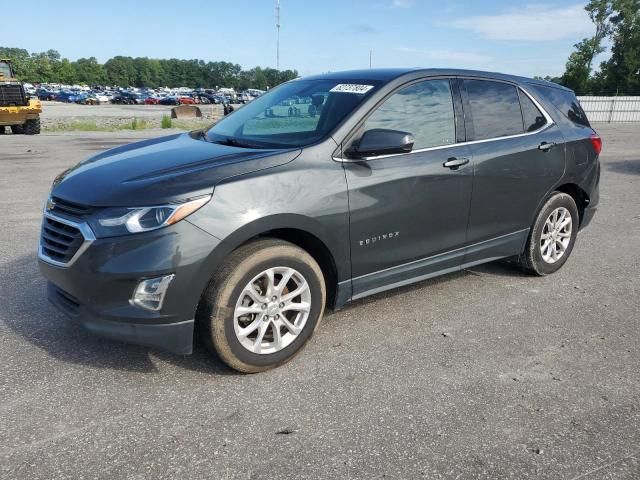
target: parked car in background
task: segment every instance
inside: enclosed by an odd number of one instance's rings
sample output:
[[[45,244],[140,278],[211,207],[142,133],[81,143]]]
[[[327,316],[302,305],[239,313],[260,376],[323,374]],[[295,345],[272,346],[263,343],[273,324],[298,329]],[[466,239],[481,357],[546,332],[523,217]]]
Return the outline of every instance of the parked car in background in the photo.
[[[179,96],[178,99],[179,104],[196,104],[196,102],[194,98],[190,96]]]
[[[148,105],[157,105],[159,102],[160,98],[156,96],[150,96],[146,98],[145,97],[144,103]]]
[[[126,104],[131,105],[140,104],[144,103],[144,98],[140,95],[135,93],[127,92],[120,92],[116,94],[112,100],[112,103],[117,104]]]
[[[240,104],[244,104],[248,103],[253,100],[253,97],[249,95],[249,94],[245,92],[240,92],[236,97],[236,102]]]
[[[110,101],[108,96],[101,92],[91,92],[83,103],[93,105],[101,105],[108,104]]]
[[[37,96],[39,100],[47,101],[51,101],[55,99],[57,95],[57,92],[44,89],[38,89],[36,93],[36,97]]]
[[[231,98],[225,95],[214,95],[213,98],[213,102],[211,103],[220,104],[230,104],[231,102]]]
[[[179,103],[178,97],[174,96],[168,96],[161,98],[158,103],[162,105],[178,105]]]
[[[55,97],[55,100],[60,102],[69,103],[74,103],[76,99],[78,94],[75,92],[62,90],[57,93]]]

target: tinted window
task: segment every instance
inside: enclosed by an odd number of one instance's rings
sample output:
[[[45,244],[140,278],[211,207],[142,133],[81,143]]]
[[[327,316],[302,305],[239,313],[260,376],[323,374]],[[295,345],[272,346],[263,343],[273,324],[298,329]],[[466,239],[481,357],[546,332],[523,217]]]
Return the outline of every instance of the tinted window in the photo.
[[[519,91],[525,130],[527,132],[532,132],[538,130],[547,123],[546,119],[543,114],[528,96],[528,95],[521,91]]]
[[[585,126],[590,126],[589,122],[585,113],[578,101],[573,92],[559,88],[547,87],[539,85],[533,85],[533,88],[556,107],[561,113],[574,123]]]
[[[415,139],[414,149],[419,149],[447,145],[455,143],[455,125],[452,94],[448,80],[429,80],[406,87],[393,94],[365,121],[364,130],[379,128],[398,130],[412,133]]]
[[[258,147],[281,147],[304,146],[323,138],[332,130],[360,104],[375,91],[380,82],[368,80],[354,81],[344,81],[323,78],[314,80],[297,80],[285,83],[260,96],[217,123],[207,133],[207,139],[216,142],[226,142],[230,140]]]
[[[516,87],[505,83],[481,80],[465,80],[464,84],[468,95],[476,140],[501,137],[523,133],[523,123],[518,94]]]

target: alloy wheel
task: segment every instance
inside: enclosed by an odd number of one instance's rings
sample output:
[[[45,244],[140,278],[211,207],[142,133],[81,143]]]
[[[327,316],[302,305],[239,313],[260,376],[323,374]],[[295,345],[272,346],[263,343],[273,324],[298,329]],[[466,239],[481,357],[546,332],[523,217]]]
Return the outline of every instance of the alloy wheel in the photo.
[[[564,207],[559,207],[551,212],[543,227],[540,242],[540,250],[543,260],[552,265],[563,257],[571,241],[572,231],[572,218],[570,212]]]
[[[308,320],[311,307],[311,293],[309,285],[304,276],[294,269],[287,267],[272,267],[255,276],[243,289],[236,304],[233,320],[236,337],[243,347],[256,354],[272,354],[284,349],[294,341],[302,331]]]

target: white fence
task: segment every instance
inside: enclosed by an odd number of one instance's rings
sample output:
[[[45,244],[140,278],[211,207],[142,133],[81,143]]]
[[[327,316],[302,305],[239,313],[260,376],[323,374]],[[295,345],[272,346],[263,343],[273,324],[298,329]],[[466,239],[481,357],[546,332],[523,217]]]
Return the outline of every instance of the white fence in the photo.
[[[579,96],[578,98],[590,122],[640,122],[640,96]]]

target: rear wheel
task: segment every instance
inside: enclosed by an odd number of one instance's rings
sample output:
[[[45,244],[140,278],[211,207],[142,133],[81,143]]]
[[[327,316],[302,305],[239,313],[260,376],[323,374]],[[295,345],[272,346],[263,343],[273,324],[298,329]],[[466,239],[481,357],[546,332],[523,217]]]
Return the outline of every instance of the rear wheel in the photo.
[[[556,192],[549,198],[540,211],[530,231],[529,238],[524,253],[518,258],[518,263],[522,269],[532,274],[541,276],[553,273],[561,268],[567,260],[571,253],[576,240],[579,224],[579,215],[577,207],[572,197],[564,193]]]
[[[239,248],[230,255],[215,275],[205,293],[198,309],[197,318],[205,343],[217,353],[220,358],[232,368],[245,373],[260,372],[280,365],[291,359],[307,342],[318,325],[324,311],[325,301],[325,285],[322,272],[316,261],[305,251],[290,243],[273,239],[256,241]]]
[[[12,125],[11,128],[12,133],[15,134],[24,134],[25,132],[25,130],[24,125]]]
[[[41,128],[40,119],[30,119],[32,120],[27,120],[24,126],[24,133],[28,135],[31,135],[40,134],[41,130]]]

